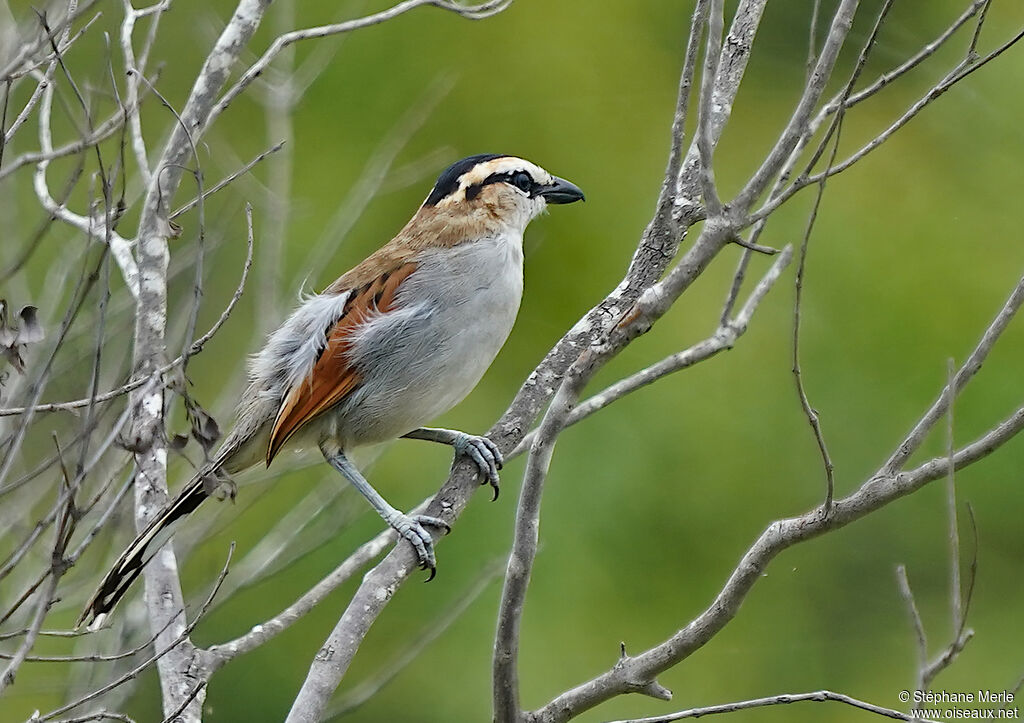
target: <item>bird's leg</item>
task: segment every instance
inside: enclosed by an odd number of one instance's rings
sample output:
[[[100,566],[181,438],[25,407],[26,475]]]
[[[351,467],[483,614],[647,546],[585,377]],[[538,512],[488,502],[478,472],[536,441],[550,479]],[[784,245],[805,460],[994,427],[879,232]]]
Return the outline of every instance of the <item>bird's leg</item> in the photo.
[[[430,570],[428,581],[434,577],[436,570],[436,563],[432,535],[425,529],[425,525],[441,529],[446,532],[450,531],[449,525],[441,519],[425,515],[408,515],[391,506],[371,485],[339,449],[323,444],[321,450],[327,462],[334,468],[356,489],[364,496],[387,524],[412,545],[417,555],[421,569]]]
[[[503,457],[497,446],[488,437],[471,435],[459,431],[440,428],[431,428],[423,427],[404,435],[405,438],[425,440],[453,446],[456,457],[465,456],[472,460],[479,470],[485,481],[490,484],[493,490],[493,499],[497,499],[499,491],[499,471],[503,466]]]

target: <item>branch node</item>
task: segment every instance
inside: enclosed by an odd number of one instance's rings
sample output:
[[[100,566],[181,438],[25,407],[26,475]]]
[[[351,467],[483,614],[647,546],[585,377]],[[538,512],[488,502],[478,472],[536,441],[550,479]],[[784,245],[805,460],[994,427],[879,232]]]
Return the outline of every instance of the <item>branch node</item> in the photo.
[[[728,239],[729,243],[734,243],[742,247],[755,252],[770,256],[780,253],[780,250],[776,248],[762,245],[745,240],[738,234],[732,234]]]
[[[668,701],[672,700],[672,692],[660,684],[656,680],[648,683],[636,691],[637,692],[659,700]]]

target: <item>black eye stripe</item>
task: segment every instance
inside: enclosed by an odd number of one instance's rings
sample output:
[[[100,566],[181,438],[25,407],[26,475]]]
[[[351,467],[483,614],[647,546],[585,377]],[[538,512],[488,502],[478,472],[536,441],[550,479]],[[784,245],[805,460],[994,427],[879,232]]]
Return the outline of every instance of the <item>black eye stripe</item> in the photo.
[[[484,181],[468,186],[465,192],[465,199],[472,200],[478,196],[484,186],[495,183],[503,182],[511,185],[526,193],[531,193],[536,184],[529,173],[523,170],[515,171],[495,173],[487,177]]]

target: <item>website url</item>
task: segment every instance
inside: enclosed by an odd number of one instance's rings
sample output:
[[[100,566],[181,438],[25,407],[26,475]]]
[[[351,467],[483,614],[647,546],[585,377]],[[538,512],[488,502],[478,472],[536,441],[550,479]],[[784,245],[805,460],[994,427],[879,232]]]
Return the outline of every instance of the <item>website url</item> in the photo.
[[[915,709],[910,711],[910,715],[914,718],[933,720],[1003,720],[1020,719],[1020,710],[1016,708],[994,709],[968,708],[942,708],[938,709]]]

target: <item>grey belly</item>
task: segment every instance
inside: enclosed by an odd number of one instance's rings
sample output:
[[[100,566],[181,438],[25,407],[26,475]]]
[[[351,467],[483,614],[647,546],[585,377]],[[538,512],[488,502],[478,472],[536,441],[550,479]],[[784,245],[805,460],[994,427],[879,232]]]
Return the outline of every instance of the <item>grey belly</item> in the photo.
[[[419,284],[411,284],[401,312],[388,312],[367,323],[351,347],[351,358],[362,379],[358,388],[326,416],[324,432],[335,438],[343,448],[389,440],[422,426],[454,406],[474,388],[492,362],[511,331],[519,305],[521,287],[499,278],[481,286],[457,288],[458,279],[451,279],[449,267],[448,285],[437,298],[418,293]],[[409,280],[427,282],[428,274],[416,280],[417,272]],[[437,289],[437,284],[424,283],[424,288]],[[472,283],[481,283],[477,275]]]

